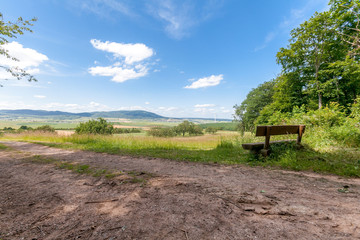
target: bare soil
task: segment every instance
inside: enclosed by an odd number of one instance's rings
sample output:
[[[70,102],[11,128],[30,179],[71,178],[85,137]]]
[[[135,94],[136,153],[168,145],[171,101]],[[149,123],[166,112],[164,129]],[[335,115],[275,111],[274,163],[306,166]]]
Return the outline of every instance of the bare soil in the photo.
[[[11,148],[0,152],[0,239],[185,239],[360,239],[360,180],[317,174],[255,168],[244,166],[230,166],[171,161],[163,159],[139,158],[80,151],[71,151],[47,147],[28,143],[12,142],[3,143]],[[26,160],[35,155],[75,163],[87,164],[102,169],[143,172],[152,175],[146,182],[125,182],[118,178],[110,179],[79,174],[58,168],[53,164],[37,164]]]

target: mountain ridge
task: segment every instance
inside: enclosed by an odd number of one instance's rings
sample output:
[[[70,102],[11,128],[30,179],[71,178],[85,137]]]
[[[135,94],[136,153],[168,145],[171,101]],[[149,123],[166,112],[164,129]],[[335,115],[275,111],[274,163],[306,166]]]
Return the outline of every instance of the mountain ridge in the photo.
[[[20,116],[27,117],[68,117],[77,118],[84,117],[97,118],[101,117],[106,118],[118,118],[139,119],[165,119],[166,117],[150,112],[142,110],[130,110],[108,111],[103,111],[87,112],[75,113],[60,111],[35,110],[29,109],[18,109],[16,110],[0,110],[0,118],[7,117],[22,117]]]
[[[151,112],[143,110],[128,110],[108,111],[104,111],[84,112],[76,113],[61,111],[36,110],[30,109],[17,109],[13,110],[5,109],[0,109],[0,119],[19,118],[25,118],[23,117],[32,118],[30,117],[49,119],[49,118],[64,119],[75,119],[84,117],[93,118],[114,118],[137,119],[142,119],[163,120],[167,119],[188,120],[194,120],[198,119],[207,120],[213,120],[213,118],[200,118],[192,117],[188,118],[184,117],[180,118],[162,116],[158,114]],[[216,119],[219,121],[233,121],[230,119]]]

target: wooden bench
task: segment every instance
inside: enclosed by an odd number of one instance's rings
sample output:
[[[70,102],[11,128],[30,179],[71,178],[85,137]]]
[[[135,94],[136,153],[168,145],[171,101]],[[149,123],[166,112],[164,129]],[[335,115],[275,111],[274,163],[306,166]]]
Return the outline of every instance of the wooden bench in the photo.
[[[272,143],[295,141],[295,140],[276,141],[270,142],[270,137],[273,135],[280,135],[297,134],[298,136],[296,142],[300,147],[301,145],[301,139],[306,127],[305,125],[278,125],[276,126],[257,126],[256,132],[256,136],[265,136],[265,142],[255,143],[250,143],[242,144],[242,147],[247,150],[250,150],[254,152],[259,152],[259,151],[265,156],[267,156],[270,152],[269,148]]]

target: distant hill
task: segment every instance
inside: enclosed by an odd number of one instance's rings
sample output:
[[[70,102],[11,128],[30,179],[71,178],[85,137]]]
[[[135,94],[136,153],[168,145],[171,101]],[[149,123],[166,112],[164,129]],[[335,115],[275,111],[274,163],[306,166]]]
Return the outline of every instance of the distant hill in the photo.
[[[100,117],[105,118],[117,118],[138,119],[165,119],[166,117],[161,116],[157,114],[150,112],[141,110],[127,111],[119,111],[97,112],[92,112],[74,113],[58,111],[33,110],[28,109],[23,109],[19,110],[0,110],[0,119],[9,118],[28,118],[32,117],[41,118],[46,118],[69,119],[74,119],[83,117],[98,118]]]

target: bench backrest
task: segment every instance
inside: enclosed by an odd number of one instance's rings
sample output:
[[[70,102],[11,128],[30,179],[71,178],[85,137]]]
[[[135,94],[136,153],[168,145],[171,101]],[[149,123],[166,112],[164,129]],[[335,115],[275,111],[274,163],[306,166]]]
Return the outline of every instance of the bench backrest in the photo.
[[[305,129],[305,125],[277,125],[273,126],[257,126],[256,132],[256,136],[267,136],[267,135],[267,131],[271,131],[268,134],[269,135],[278,135],[295,134],[299,134],[299,132],[301,136]],[[301,130],[301,134],[300,132]]]

